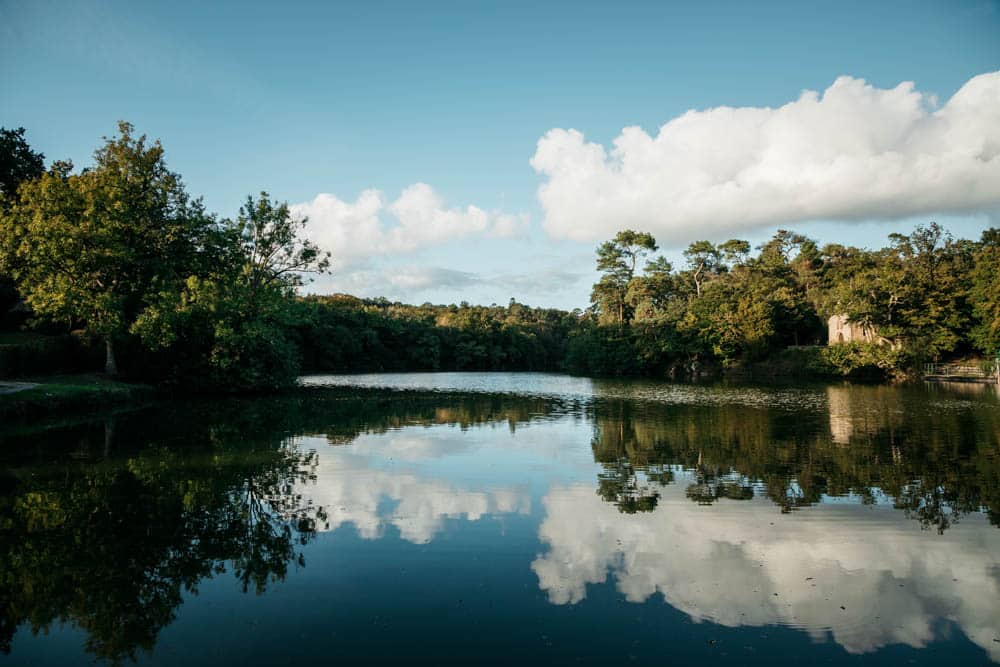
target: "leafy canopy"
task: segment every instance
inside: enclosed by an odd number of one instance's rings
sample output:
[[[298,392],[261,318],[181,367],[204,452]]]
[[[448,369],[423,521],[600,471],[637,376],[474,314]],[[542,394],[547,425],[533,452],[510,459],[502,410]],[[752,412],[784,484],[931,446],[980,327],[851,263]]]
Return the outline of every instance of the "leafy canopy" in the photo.
[[[180,281],[210,260],[202,256],[214,245],[209,240],[216,228],[214,219],[206,214],[200,201],[189,199],[179,176],[167,169],[160,142],[148,143],[145,136],[133,137],[134,127],[122,121],[118,136],[109,139],[94,153],[95,167],[74,173],[72,163],[59,161],[37,179],[24,183],[9,212],[0,220],[0,252],[26,301],[36,314],[85,325],[93,332],[110,341],[125,334],[147,304],[150,292]]]

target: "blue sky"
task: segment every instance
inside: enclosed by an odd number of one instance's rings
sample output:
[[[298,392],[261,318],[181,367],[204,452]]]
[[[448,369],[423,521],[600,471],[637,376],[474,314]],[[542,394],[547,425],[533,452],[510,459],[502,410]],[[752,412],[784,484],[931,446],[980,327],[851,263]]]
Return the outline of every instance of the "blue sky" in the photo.
[[[70,157],[80,166],[121,118],[164,143],[170,164],[213,211],[233,216],[245,195],[264,189],[311,215],[311,233],[334,253],[336,273],[313,284],[312,290],[380,294],[409,301],[504,303],[511,297],[539,306],[584,307],[593,278],[593,248],[622,225],[649,228],[672,260],[689,240],[739,237],[758,242],[779,227],[801,229],[818,240],[877,245],[889,234],[935,218],[960,235],[975,236],[994,219],[1000,199],[994,152],[1000,98],[995,81],[972,78],[1000,70],[1000,2],[659,3],[619,2],[229,3],[59,2],[0,0],[0,125],[27,127],[29,141],[50,159]],[[703,112],[654,141],[661,127],[691,110]],[[804,90],[816,91],[827,105],[795,104]],[[749,110],[735,114],[705,113],[719,106]],[[797,181],[796,188],[772,185],[778,178]],[[622,153],[614,154],[613,141],[624,138]],[[947,104],[961,90],[963,103]]]

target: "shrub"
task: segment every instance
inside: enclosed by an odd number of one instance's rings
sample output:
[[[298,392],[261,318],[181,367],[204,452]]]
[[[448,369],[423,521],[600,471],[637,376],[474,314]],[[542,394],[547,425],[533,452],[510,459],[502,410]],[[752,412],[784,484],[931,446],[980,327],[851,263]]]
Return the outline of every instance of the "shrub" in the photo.
[[[907,375],[912,364],[912,357],[904,348],[874,343],[853,341],[829,346],[822,349],[812,368],[817,374],[853,378],[868,378],[872,379],[893,378],[900,378]]]

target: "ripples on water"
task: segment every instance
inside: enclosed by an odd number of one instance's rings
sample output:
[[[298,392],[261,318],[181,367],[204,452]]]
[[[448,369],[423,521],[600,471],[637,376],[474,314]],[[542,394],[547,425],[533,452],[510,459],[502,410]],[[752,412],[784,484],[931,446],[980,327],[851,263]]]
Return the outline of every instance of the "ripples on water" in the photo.
[[[588,400],[597,398],[647,401],[681,405],[738,405],[791,410],[815,409],[824,405],[825,397],[822,389],[803,389],[759,388],[743,386],[707,385],[631,380],[594,379],[546,373],[516,373],[451,372],[447,373],[401,373],[342,375],[312,375],[301,378],[305,386],[351,386],[373,388],[444,391],[462,391],[492,393],[509,393],[567,400]]]
[[[812,385],[789,387],[778,385],[748,386],[743,384],[707,383],[670,383],[648,380],[595,379],[549,373],[442,372],[438,373],[390,373],[304,376],[301,381],[304,386],[345,386],[387,389],[503,393],[567,400],[617,399],[697,406],[718,405],[737,405],[777,410],[812,411],[826,409],[831,385]],[[985,402],[996,402],[996,388],[991,384],[953,383],[928,383],[926,387],[916,391],[917,400],[907,407],[958,410],[965,410]],[[851,387],[851,391],[893,392],[900,395],[914,395],[913,389],[881,386],[869,387],[834,384],[833,389]]]
[[[303,384],[333,387],[299,397],[203,402],[114,416],[56,429],[0,433],[0,622],[0,643],[14,663],[63,665],[89,661],[206,664],[325,664],[340,661],[506,664],[619,663],[624,657],[689,664],[772,664],[790,661],[974,664],[1000,660],[1000,413],[993,388],[815,386],[803,388],[604,381],[545,374],[442,373],[307,377]]]

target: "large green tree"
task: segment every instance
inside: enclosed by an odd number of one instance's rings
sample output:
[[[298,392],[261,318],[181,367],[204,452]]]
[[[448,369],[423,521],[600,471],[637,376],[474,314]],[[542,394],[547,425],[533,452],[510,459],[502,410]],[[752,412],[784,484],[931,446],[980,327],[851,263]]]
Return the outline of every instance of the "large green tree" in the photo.
[[[0,253],[30,307],[38,314],[82,326],[105,341],[107,374],[117,374],[115,344],[125,336],[141,313],[148,307],[151,296],[178,285],[213,261],[209,256],[217,226],[198,200],[189,198],[178,175],[167,168],[161,143],[134,136],[134,127],[121,121],[118,135],[108,139],[95,153],[93,167],[75,173],[70,162],[58,162],[41,177],[23,184],[9,209],[0,219]]]
[[[597,250],[597,268],[602,274],[598,283],[594,285],[591,298],[593,306],[597,309],[600,321],[604,323],[615,322],[621,326],[631,320],[631,312],[627,298],[629,285],[635,274],[638,262],[650,252],[657,250],[656,242],[652,234],[630,230],[623,230],[617,234],[613,240],[601,244]]]
[[[330,255],[302,236],[307,220],[292,215],[287,204],[275,204],[265,191],[257,199],[249,196],[236,221],[223,221],[219,230],[224,240],[216,265],[188,278],[182,285],[162,290],[132,326],[147,346],[163,352],[171,362],[170,380],[211,389],[272,389],[294,383],[300,368],[300,354],[291,336],[302,308],[294,299],[296,289],[302,285],[306,274],[327,271]]]
[[[970,312],[968,301],[973,248],[968,241],[956,241],[937,223],[918,227],[910,235],[890,234],[890,246],[878,251],[861,251],[833,246],[824,249],[830,267],[824,270],[829,291],[829,314],[843,313],[853,321],[872,328],[882,339],[904,344],[918,356],[935,359],[961,349],[970,326]]]
[[[725,268],[722,260],[723,252],[713,244],[706,240],[692,242],[683,253],[689,265],[689,270],[687,274],[695,287],[695,294],[700,297],[706,281],[719,274]]]

